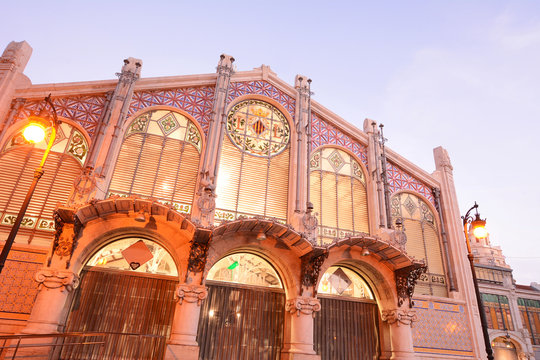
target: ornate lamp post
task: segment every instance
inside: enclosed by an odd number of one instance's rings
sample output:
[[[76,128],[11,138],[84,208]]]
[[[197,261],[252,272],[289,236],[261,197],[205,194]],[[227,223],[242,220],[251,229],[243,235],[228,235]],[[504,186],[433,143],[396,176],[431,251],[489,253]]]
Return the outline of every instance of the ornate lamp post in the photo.
[[[27,141],[34,143],[42,141],[45,137],[45,129],[50,126],[51,132],[49,142],[41,160],[40,165],[34,170],[34,177],[23,203],[20,209],[15,222],[12,228],[0,255],[0,273],[2,272],[9,253],[26,212],[28,206],[38,182],[44,172],[43,167],[56,137],[56,133],[59,122],[57,117],[56,110],[48,95],[45,100],[52,110],[52,115],[44,108],[40,111],[39,115],[32,115],[28,118],[29,122],[28,126],[24,130],[23,135]]]
[[[474,256],[472,253],[469,237],[469,229],[472,229],[476,238],[483,238],[487,237],[487,231],[485,228],[486,219],[481,219],[477,209],[479,205],[475,202],[474,206],[470,208],[464,216],[462,216],[464,232],[467,246],[468,254],[473,280],[478,307],[480,314],[481,323],[487,356],[488,360],[494,360],[493,352],[489,338],[487,322],[486,316],[484,310],[483,303],[479,289],[474,264]],[[474,219],[470,214],[474,208],[476,212]]]

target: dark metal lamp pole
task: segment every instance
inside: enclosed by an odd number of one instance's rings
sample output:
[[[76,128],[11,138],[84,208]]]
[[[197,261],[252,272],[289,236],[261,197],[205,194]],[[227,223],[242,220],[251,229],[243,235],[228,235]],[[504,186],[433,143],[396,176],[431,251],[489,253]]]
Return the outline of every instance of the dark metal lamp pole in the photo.
[[[52,118],[46,114],[48,112],[43,109],[38,116],[31,116],[29,119],[30,125],[39,126],[43,131],[44,126],[50,126],[51,130],[50,138],[46,149],[44,153],[40,165],[34,170],[34,177],[23,203],[21,207],[0,255],[0,275],[3,269],[9,253],[26,212],[28,206],[38,182],[44,172],[43,169],[44,165],[55,139],[57,128],[59,123],[55,109],[49,95],[45,99],[46,103],[52,108]]]
[[[475,202],[474,206],[470,208],[464,216],[462,216],[464,233],[467,246],[468,256],[472,274],[476,297],[480,314],[481,323],[487,357],[488,360],[494,360],[493,351],[490,343],[486,316],[485,313],[483,303],[479,289],[474,264],[474,256],[472,253],[469,237],[468,225],[470,224],[477,238],[484,238],[488,235],[485,229],[485,225],[486,221],[481,219],[477,209],[479,205]],[[474,219],[470,214],[473,209],[477,210]]]

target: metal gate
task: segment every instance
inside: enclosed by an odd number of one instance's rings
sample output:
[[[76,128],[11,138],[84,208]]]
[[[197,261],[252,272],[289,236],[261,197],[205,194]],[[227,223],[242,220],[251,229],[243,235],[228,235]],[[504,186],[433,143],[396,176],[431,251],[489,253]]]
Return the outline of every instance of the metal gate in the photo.
[[[262,360],[279,359],[283,341],[283,327],[285,295],[282,289],[252,287],[237,285],[226,285],[221,283],[207,282],[208,290],[208,298],[203,302],[199,323],[197,341],[200,347],[200,360],[250,360],[255,359]]]
[[[318,296],[321,303],[321,311],[316,314],[314,328],[314,346],[317,354],[321,355],[321,360],[370,360],[377,359],[380,354],[379,329],[379,319],[377,306],[376,302],[368,302],[326,297]]]
[[[75,294],[65,332],[96,332],[107,333],[107,345],[99,359],[160,359],[164,356],[166,341],[170,334],[174,311],[174,291],[178,282],[175,278],[107,269],[95,270],[91,269],[82,271],[81,278],[81,283]],[[66,359],[74,358],[97,359],[92,353],[91,348],[86,349],[82,346],[66,347],[62,352],[61,358]]]

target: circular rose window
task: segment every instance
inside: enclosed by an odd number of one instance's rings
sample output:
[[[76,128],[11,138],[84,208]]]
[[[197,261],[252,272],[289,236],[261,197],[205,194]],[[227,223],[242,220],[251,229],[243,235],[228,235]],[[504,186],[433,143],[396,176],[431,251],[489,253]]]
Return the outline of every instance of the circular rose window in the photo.
[[[230,139],[236,147],[253,155],[263,157],[273,156],[278,154],[286,148],[289,142],[290,134],[290,129],[287,120],[281,112],[271,105],[262,101],[252,100],[248,100],[235,105],[228,114],[227,123],[227,133]]]

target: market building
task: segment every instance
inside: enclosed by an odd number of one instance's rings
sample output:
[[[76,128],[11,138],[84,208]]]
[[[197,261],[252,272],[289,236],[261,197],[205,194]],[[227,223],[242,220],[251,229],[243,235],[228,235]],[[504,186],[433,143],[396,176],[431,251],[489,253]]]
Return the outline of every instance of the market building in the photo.
[[[267,65],[248,71],[235,71],[232,56],[220,55],[215,73],[154,78],[141,78],[142,60],[126,58],[116,80],[34,85],[23,73],[33,49],[25,42],[10,42],[0,59],[0,240],[6,240],[47,143],[29,144],[22,135],[28,116],[47,106],[43,99],[49,94],[61,122],[45,168],[0,278],[0,333],[9,334],[107,333],[107,343],[100,358],[138,354],[141,358],[223,359],[484,359],[485,352],[449,156],[443,147],[434,148],[435,171],[427,172],[385,146],[380,125],[367,118],[359,129],[311,98],[311,80],[298,74],[292,85],[280,79]],[[61,350],[64,358],[90,358],[92,349],[71,347]]]

